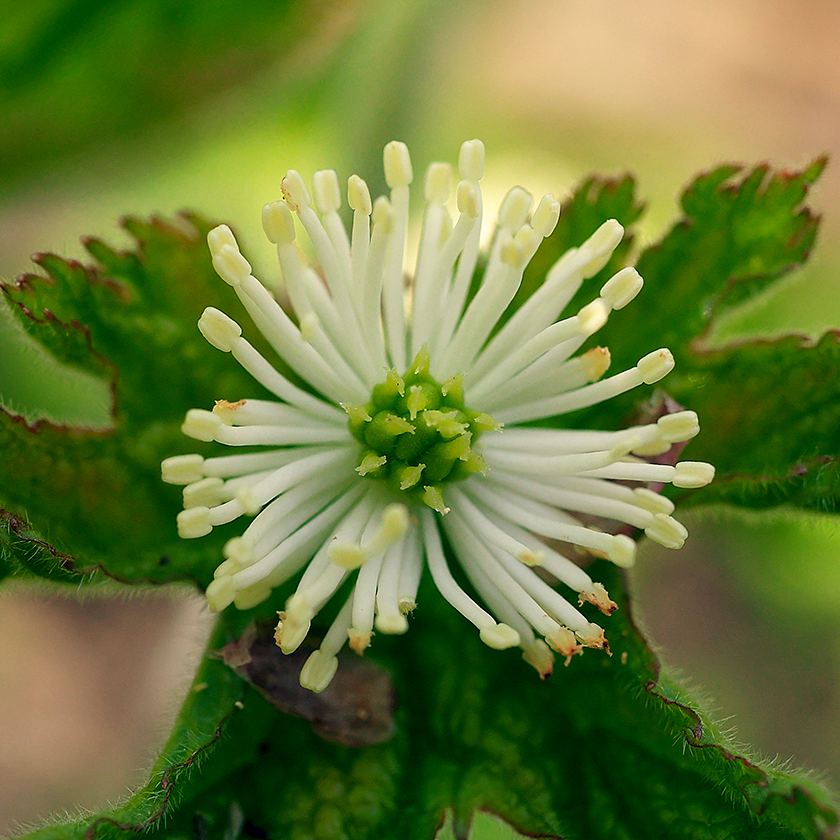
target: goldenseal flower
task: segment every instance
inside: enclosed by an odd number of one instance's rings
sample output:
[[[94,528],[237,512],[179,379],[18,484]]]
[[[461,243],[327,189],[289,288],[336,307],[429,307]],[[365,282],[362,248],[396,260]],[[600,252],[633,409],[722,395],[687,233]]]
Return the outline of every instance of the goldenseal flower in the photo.
[[[426,171],[424,216],[413,283],[406,287],[403,271],[412,169],[407,146],[395,141],[385,147],[384,169],[391,196],[372,202],[365,181],[353,174],[346,191],[354,222],[349,237],[339,217],[341,190],[335,171],[315,172],[311,194],[296,170],[282,178],[283,200],[263,207],[263,228],[277,252],[291,315],[253,275],[228,226],[217,227],[208,236],[214,268],[235,290],[254,322],[288,367],[310,387],[292,384],[243,337],[241,327],[218,309],[206,308],[197,326],[212,346],[229,353],[278,400],[242,399],[188,412],[182,429],[191,438],[260,450],[218,457],[177,456],[162,462],[163,481],[185,485],[178,529],[183,538],[196,538],[243,515],[255,517],[241,535],[230,540],[206,594],[211,609],[250,608],[304,569],[277,627],[276,641],[285,654],[299,648],[318,612],[354,574],[350,595],[301,672],[300,684],[316,692],[326,688],[337,669],[337,654],[346,641],[360,655],[375,633],[406,633],[422,572],[427,567],[441,595],[478,630],[481,640],[494,649],[521,646],[524,658],[546,677],[558,652],[567,661],[585,647],[607,648],[606,634],[533,570],[538,567],[608,615],[616,607],[603,587],[563,554],[558,544],[568,544],[626,567],[633,564],[636,544],[622,529],[640,529],[665,547],[680,548],[688,533],[671,515],[674,504],[647,486],[702,487],[714,478],[710,464],[684,461],[672,466],[645,461],[700,431],[695,412],[683,411],[618,432],[536,428],[533,423],[605,401],[642,383],[656,383],[674,367],[673,355],[663,348],[643,356],[635,367],[604,379],[610,353],[600,346],[575,356],[582,344],[637,295],[643,281],[633,267],[621,270],[576,314],[557,320],[582,283],[602,269],[624,234],[620,224],[608,220],[584,244],[563,254],[528,300],[503,324],[499,321],[518,289],[527,263],[558,221],[561,206],[548,194],[537,203],[518,186],[503,201],[481,281],[470,295],[479,255],[485,147],[475,139],[460,147],[455,219],[447,208],[453,178],[450,165],[435,162]],[[297,247],[295,214],[313,247],[321,273],[306,264]],[[459,585],[449,567],[456,559],[484,607]],[[611,533],[586,524],[593,517],[615,523]]]

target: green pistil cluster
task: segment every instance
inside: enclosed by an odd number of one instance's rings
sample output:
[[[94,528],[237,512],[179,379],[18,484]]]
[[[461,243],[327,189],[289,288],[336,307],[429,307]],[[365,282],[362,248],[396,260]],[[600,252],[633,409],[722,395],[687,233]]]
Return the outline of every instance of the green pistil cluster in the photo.
[[[457,374],[441,385],[430,375],[428,350],[424,345],[403,377],[391,369],[383,382],[374,387],[370,403],[364,406],[345,404],[351,433],[364,446],[357,470],[364,477],[383,480],[393,489],[444,513],[443,488],[446,483],[467,479],[471,474],[487,470],[482,457],[473,449],[482,432],[500,430],[500,425],[488,415],[471,411],[464,405],[463,376]]]

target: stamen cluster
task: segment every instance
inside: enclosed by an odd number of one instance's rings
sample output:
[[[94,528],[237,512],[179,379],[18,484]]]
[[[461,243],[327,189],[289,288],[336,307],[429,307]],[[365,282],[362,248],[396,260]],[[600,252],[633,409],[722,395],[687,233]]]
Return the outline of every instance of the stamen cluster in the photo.
[[[643,280],[633,268],[622,268],[601,287],[599,295],[570,317],[559,316],[582,285],[606,266],[624,231],[610,220],[556,262],[541,285],[504,324],[500,320],[519,289],[527,263],[558,222],[560,204],[550,195],[535,204],[523,188],[513,187],[501,205],[482,274],[475,280],[480,248],[484,146],[471,140],[460,148],[454,219],[449,206],[452,167],[434,163],[426,170],[424,214],[415,271],[407,288],[403,272],[413,174],[407,148],[396,141],[385,148],[384,163],[390,195],[372,202],[366,184],[355,174],[348,179],[347,200],[354,216],[349,237],[339,217],[341,191],[335,171],[316,172],[310,193],[298,172],[288,171],[282,182],[284,200],[265,205],[262,226],[277,252],[290,313],[254,275],[229,228],[218,226],[207,238],[219,276],[233,287],[258,329],[308,389],[287,379],[246,340],[239,325],[217,309],[205,309],[198,326],[211,345],[230,354],[276,399],[217,400],[213,410],[191,409],[182,427],[188,437],[257,450],[222,456],[184,455],[163,461],[163,481],[184,486],[178,533],[189,540],[242,516],[254,517],[241,535],[230,540],[206,594],[211,609],[252,608],[299,574],[297,585],[279,616],[277,643],[286,654],[301,646],[315,617],[352,576],[349,595],[299,675],[302,686],[321,692],[331,681],[344,642],[362,654],[374,633],[405,633],[425,568],[439,591],[493,649],[521,646],[524,658],[546,677],[557,653],[567,661],[586,647],[607,648],[605,633],[545,581],[553,577],[608,616],[615,607],[605,589],[563,553],[563,544],[627,567],[635,560],[634,528],[667,547],[680,548],[687,535],[660,486],[701,487],[713,479],[713,467],[700,462],[655,463],[651,460],[700,431],[695,412],[681,411],[618,432],[556,429],[558,415],[597,404],[642,384],[655,384],[671,370],[675,360],[665,348],[645,354],[635,366],[604,379],[611,358],[603,346],[576,355],[581,346],[640,291]],[[319,261],[318,271],[304,262],[296,242],[298,224],[305,230]],[[461,586],[449,568],[457,562],[483,606]]]

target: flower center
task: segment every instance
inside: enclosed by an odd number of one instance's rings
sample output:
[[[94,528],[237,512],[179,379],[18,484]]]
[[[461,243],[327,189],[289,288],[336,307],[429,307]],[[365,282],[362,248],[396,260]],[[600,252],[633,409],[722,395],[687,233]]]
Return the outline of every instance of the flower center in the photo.
[[[356,471],[363,477],[382,480],[395,492],[445,513],[442,490],[445,484],[466,479],[473,473],[486,471],[486,464],[474,446],[483,432],[500,430],[501,426],[489,415],[472,411],[465,406],[462,374],[457,374],[440,385],[430,374],[428,349],[424,346],[402,377],[393,368],[382,383],[374,386],[370,402],[363,406],[342,404],[349,417],[350,432],[363,446]]]

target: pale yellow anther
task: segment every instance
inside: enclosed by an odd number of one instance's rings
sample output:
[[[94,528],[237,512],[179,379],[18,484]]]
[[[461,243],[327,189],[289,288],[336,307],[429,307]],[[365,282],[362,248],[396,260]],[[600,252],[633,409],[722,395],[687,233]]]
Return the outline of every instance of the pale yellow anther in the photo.
[[[516,186],[511,189],[504,198],[498,213],[498,227],[514,231],[518,230],[527,222],[533,199],[531,195],[523,187]]]
[[[643,287],[643,280],[635,268],[627,267],[616,273],[602,288],[600,294],[608,303],[612,309],[619,310],[632,301]]]
[[[578,328],[581,334],[587,336],[592,335],[604,326],[607,322],[610,310],[601,299],[596,299],[583,307],[577,314]]]
[[[452,184],[452,167],[448,163],[436,162],[429,165],[426,172],[425,181],[425,198],[428,203],[443,204],[448,200]]]
[[[289,170],[281,181],[281,190],[285,199],[293,210],[298,211],[311,205],[311,196],[299,172],[295,170]]]
[[[367,552],[358,544],[350,543],[335,542],[328,550],[328,556],[331,561],[337,565],[348,570],[353,570],[362,566],[368,558]]]
[[[686,489],[694,489],[706,486],[714,479],[715,471],[714,467],[710,464],[704,462],[682,461],[675,465],[675,474],[671,481],[674,486]]]
[[[503,650],[520,645],[520,638],[519,633],[511,627],[502,623],[480,629],[479,636],[482,642],[490,648],[498,650]]]
[[[369,189],[365,181],[359,176],[354,174],[349,177],[347,194],[348,204],[353,211],[362,213],[364,215],[371,215],[372,209],[372,204]]]
[[[548,678],[553,673],[554,658],[554,654],[543,640],[539,639],[535,639],[532,643],[524,645],[522,659],[536,669],[542,679]]]
[[[215,253],[226,245],[238,248],[236,240],[229,226],[223,224],[212,229],[207,236],[207,240],[211,253]]]
[[[616,220],[609,220],[602,224],[582,246],[579,251],[591,254],[591,259],[581,272],[584,278],[592,277],[606,265],[615,249],[623,237],[624,229]]]
[[[223,501],[221,491],[224,482],[218,477],[203,478],[184,487],[183,494],[184,509],[198,507],[214,507]]]
[[[252,487],[246,486],[238,489],[235,498],[241,505],[245,513],[254,517],[262,509],[264,502],[257,498]]]
[[[252,609],[269,598],[274,588],[262,580],[250,586],[237,592],[234,598],[234,604],[237,609],[242,610]]]
[[[337,175],[334,170],[320,170],[315,172],[313,176],[312,191],[315,207],[318,213],[324,216],[338,211],[341,206],[341,191]]]
[[[336,542],[328,549],[328,556],[331,561],[337,565],[348,570],[353,570],[361,567],[366,561],[369,555],[360,545],[352,543],[346,543]]]
[[[477,218],[480,212],[481,206],[480,194],[475,183],[467,181],[461,181],[458,186],[457,191],[457,205],[459,212],[473,219]]]
[[[368,452],[362,459],[361,463],[355,468],[361,477],[384,466],[387,461],[386,456],[382,455],[379,456],[372,452]]]
[[[212,263],[218,275],[229,285],[238,286],[251,274],[251,266],[234,245],[225,244],[219,250],[212,252]]]
[[[696,436],[700,430],[699,419],[695,411],[686,410],[662,416],[657,422],[663,440],[670,443],[684,442]]]
[[[275,638],[279,641],[279,646],[284,654],[289,654],[294,652],[302,643],[305,639],[309,631],[311,624],[310,620],[297,621],[289,617],[288,612],[285,620],[278,624],[277,631]]]
[[[386,235],[390,233],[393,229],[394,223],[394,213],[389,200],[385,196],[381,196],[373,203],[372,218],[375,229]]]
[[[635,563],[636,549],[636,544],[628,535],[615,535],[612,539],[612,543],[607,553],[608,559],[621,568],[629,568]]]
[[[408,527],[409,519],[407,507],[400,503],[392,503],[384,508],[377,530],[363,548],[366,556],[379,556],[404,535]]]
[[[584,374],[588,381],[593,382],[601,378],[608,369],[611,361],[610,353],[608,348],[599,346],[591,349],[578,358],[582,366]]]
[[[262,226],[267,237],[273,244],[282,245],[293,243],[296,235],[293,215],[288,205],[282,201],[276,201],[264,205],[262,212]]]
[[[459,153],[459,177],[462,179],[476,182],[481,180],[484,176],[485,160],[485,148],[483,142],[477,139],[466,141],[461,145]]]
[[[216,568],[213,574],[214,578],[226,577],[232,577],[243,568],[233,560],[226,559]]]
[[[668,349],[663,348],[646,355],[636,365],[642,377],[643,382],[650,385],[658,382],[674,368],[674,357]]]
[[[660,438],[659,440],[652,441],[646,444],[636,447],[633,451],[634,454],[641,457],[655,457],[663,454],[669,451],[672,444]]]
[[[189,409],[181,426],[182,433],[194,439],[207,442],[215,440],[215,435],[224,425],[222,419],[211,411],[200,409]]]
[[[164,460],[161,465],[162,480],[166,483],[176,485],[187,485],[201,480],[204,476],[204,458],[196,453],[186,455],[174,456]]]
[[[645,529],[646,536],[667,548],[678,549],[682,547],[688,535],[687,529],[680,523],[672,517],[662,513],[656,513],[652,524]]]
[[[378,631],[384,634],[393,635],[401,635],[407,632],[409,628],[409,623],[405,616],[400,613],[388,613],[376,615],[375,626]]]
[[[205,596],[212,612],[220,612],[232,603],[236,595],[236,589],[233,580],[230,576],[222,576],[215,579],[210,583],[205,591]]]
[[[176,519],[177,530],[180,537],[186,539],[195,539],[209,534],[212,530],[213,526],[210,520],[210,510],[206,507],[193,507],[178,513]]]
[[[673,502],[665,497],[646,488],[642,487],[633,490],[636,505],[643,509],[655,514],[670,514],[674,511],[675,507]]]
[[[252,564],[256,559],[252,546],[242,536],[235,536],[226,542],[222,549],[222,554],[227,560],[233,562],[239,569],[244,568]]]
[[[311,603],[304,593],[296,592],[288,599],[285,612],[277,628],[276,638],[283,653],[288,654],[294,652],[304,640],[310,629],[310,623],[314,613]]]
[[[392,189],[406,187],[413,181],[412,165],[408,148],[405,143],[398,141],[392,141],[385,146],[383,155],[385,179],[388,186]]]
[[[287,600],[284,620],[294,622],[302,622],[311,620],[315,613],[312,602],[305,592],[295,592]]]
[[[318,648],[310,654],[300,672],[299,681],[302,687],[316,693],[321,693],[329,686],[338,668],[338,657],[326,655]]]
[[[560,202],[552,195],[546,194],[540,200],[532,216],[531,222],[531,226],[538,235],[543,238],[549,237],[556,227],[560,217],[561,207]]]
[[[199,331],[211,345],[224,352],[230,352],[242,334],[242,329],[237,323],[224,313],[214,307],[208,307],[204,311],[198,322]]]

